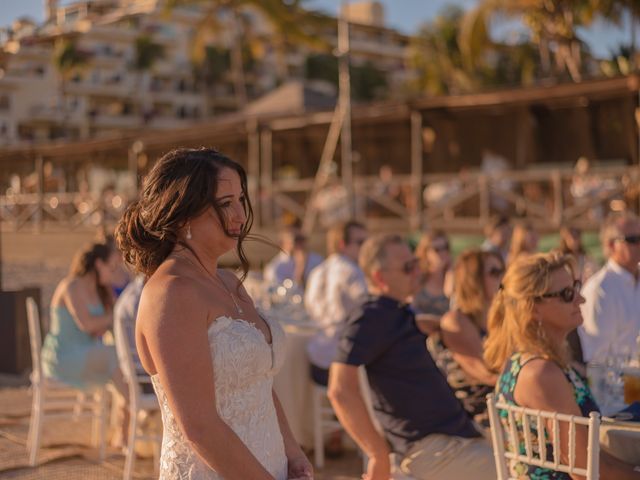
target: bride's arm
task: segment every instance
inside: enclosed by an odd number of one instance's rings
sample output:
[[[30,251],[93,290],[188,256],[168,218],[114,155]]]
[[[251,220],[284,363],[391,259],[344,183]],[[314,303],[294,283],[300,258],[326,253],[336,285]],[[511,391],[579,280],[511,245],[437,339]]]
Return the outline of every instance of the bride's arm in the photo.
[[[215,376],[208,338],[207,308],[192,283],[184,278],[153,278],[146,286],[141,299],[137,322],[138,332],[137,340],[138,350],[145,353],[145,367],[152,373],[157,372],[171,411],[186,441],[208,466],[225,479],[244,479],[275,480],[266,470],[228,425],[220,418],[215,407],[216,403],[214,382]]]
[[[275,391],[272,391],[273,399],[277,414],[278,421],[281,433],[284,441],[285,451],[288,461],[288,478],[293,479],[297,478],[302,479],[309,479],[313,478],[313,469],[310,463],[294,437],[289,426],[286,416]]]

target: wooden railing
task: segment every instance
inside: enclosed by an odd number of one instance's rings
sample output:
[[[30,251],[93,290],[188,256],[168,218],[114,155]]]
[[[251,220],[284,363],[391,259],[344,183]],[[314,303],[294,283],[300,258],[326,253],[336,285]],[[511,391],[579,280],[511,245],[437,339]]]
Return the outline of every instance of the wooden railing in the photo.
[[[74,230],[88,227],[93,228],[103,225],[112,225],[120,218],[128,199],[120,195],[98,195],[86,193],[51,193],[35,194],[21,194],[0,196],[0,221],[14,230],[21,230],[29,228],[36,230],[49,228]]]
[[[363,220],[375,229],[400,229],[404,231],[429,227],[468,232],[480,231],[493,214],[503,214],[524,218],[542,231],[555,230],[562,225],[571,225],[586,229],[597,229],[608,210],[626,208],[638,209],[640,182],[640,167],[619,166],[594,169],[579,184],[572,169],[511,171],[492,176],[476,172],[425,175],[421,178],[409,175],[396,175],[386,184],[376,177],[357,177],[354,182],[354,209],[358,219]],[[14,230],[52,228],[77,229],[115,224],[130,199],[120,195],[103,196],[75,193],[48,193],[0,196],[0,221]],[[253,202],[259,226],[263,228],[278,227],[288,216],[303,219],[310,215],[318,221],[310,222],[312,230],[349,217],[351,209],[346,200],[346,194],[338,180],[325,186],[315,198],[311,198],[313,178],[296,180],[275,181],[270,186],[259,185]]]
[[[578,179],[571,168],[561,168],[506,172],[489,176],[478,171],[455,174],[430,174],[419,178],[409,175],[398,175],[386,184],[376,177],[360,177],[355,180],[355,209],[358,218],[365,219],[370,226],[381,229],[402,229],[441,228],[458,231],[480,231],[492,215],[503,214],[525,219],[542,231],[556,230],[562,225],[570,225],[592,230],[598,229],[603,218],[611,209],[638,208],[640,183],[640,168],[622,166],[596,168]],[[269,224],[277,223],[281,215],[288,213],[303,218],[315,209],[321,222],[326,224],[349,215],[344,203],[346,195],[339,183],[330,184],[314,201],[308,197],[312,184],[310,180],[275,182],[271,194],[264,192],[261,198],[263,215],[262,222]]]

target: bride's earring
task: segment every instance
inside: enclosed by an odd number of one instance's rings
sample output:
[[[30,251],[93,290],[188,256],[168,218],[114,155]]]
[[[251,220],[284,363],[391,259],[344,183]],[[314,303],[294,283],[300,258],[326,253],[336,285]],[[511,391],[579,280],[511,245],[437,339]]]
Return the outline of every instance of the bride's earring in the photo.
[[[187,225],[186,239],[189,240],[193,239],[192,238],[192,236],[190,224],[189,222]]]

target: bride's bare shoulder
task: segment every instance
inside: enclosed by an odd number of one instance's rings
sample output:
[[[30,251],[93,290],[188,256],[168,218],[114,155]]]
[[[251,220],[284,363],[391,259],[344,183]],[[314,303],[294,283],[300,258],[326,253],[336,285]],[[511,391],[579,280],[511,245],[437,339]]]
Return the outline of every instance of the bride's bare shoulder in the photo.
[[[200,290],[198,283],[192,278],[187,275],[182,275],[175,271],[168,270],[162,271],[158,270],[147,281],[142,292],[137,319],[141,326],[156,326],[164,324],[182,323],[185,318],[206,318],[207,307],[204,296]]]

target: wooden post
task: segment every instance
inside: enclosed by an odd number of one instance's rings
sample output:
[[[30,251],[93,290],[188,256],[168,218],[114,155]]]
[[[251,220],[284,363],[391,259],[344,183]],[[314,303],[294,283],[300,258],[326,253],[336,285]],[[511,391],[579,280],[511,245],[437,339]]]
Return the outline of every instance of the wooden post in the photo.
[[[37,178],[37,208],[34,217],[35,222],[34,226],[35,232],[41,232],[42,228],[44,205],[44,160],[42,154],[37,154],[35,161],[35,166]]]
[[[260,135],[258,129],[258,125],[257,120],[253,119],[248,122],[247,126],[248,138],[247,136],[248,156],[248,163],[247,167],[248,173],[248,183],[249,197],[252,201],[254,205],[257,205],[260,193],[259,185],[260,165]],[[261,226],[262,213],[260,207],[254,210],[256,225]]]
[[[563,208],[564,210],[563,202],[562,181],[561,174],[559,170],[552,170],[552,181],[554,197],[554,204],[553,223],[555,228],[559,228],[562,224],[563,216]]]
[[[273,212],[273,184],[272,145],[272,131],[266,129],[260,132],[260,148],[262,161],[261,172],[260,190],[261,194],[260,202],[261,206],[261,227],[263,228],[274,223]]]
[[[350,66],[349,51],[350,47],[349,36],[349,22],[346,16],[346,8],[347,2],[343,1],[342,11],[338,21],[338,50],[339,72],[339,96],[338,103],[340,108],[342,120],[340,139],[341,149],[341,176],[346,194],[349,211],[352,217],[355,216],[354,187],[353,182],[352,146],[351,123]]]
[[[490,214],[490,195],[487,175],[481,174],[477,179],[478,184],[479,200],[479,210],[480,216],[479,220],[483,227],[486,225],[489,220]]]
[[[411,214],[410,223],[410,228],[416,230],[422,228],[422,212],[423,208],[422,193],[423,163],[423,159],[422,152],[423,148],[422,143],[422,114],[417,111],[413,111],[410,116],[411,126],[411,181],[414,209]]]
[[[144,143],[140,140],[136,140],[129,149],[128,154],[128,168],[129,172],[133,179],[133,192],[134,198],[137,198],[139,189],[138,180],[138,161],[140,156],[144,150]]]

